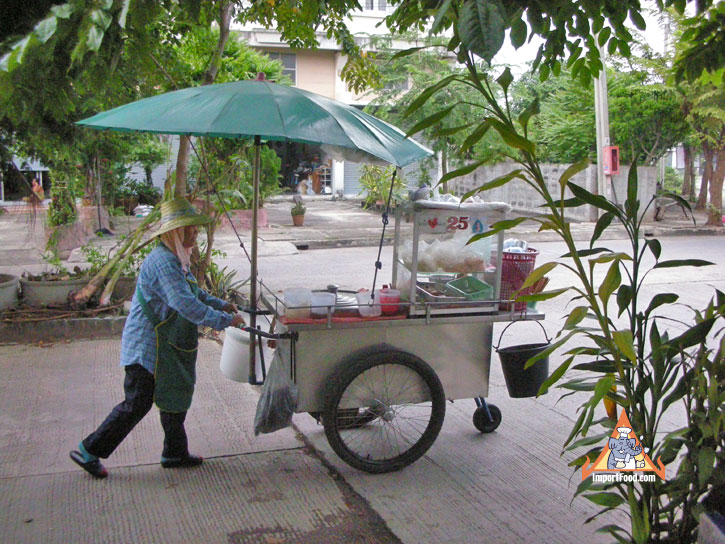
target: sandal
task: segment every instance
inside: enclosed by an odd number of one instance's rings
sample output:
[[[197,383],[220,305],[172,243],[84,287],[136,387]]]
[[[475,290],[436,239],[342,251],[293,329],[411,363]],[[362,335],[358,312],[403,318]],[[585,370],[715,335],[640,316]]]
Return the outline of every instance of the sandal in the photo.
[[[99,459],[97,459],[90,461],[86,461],[84,456],[80,451],[74,450],[70,452],[70,458],[82,468],[96,478],[102,479],[108,477],[108,472]]]
[[[203,464],[203,458],[199,456],[189,454],[184,457],[178,458],[169,458],[161,457],[161,466],[164,468],[170,468],[193,467]]]

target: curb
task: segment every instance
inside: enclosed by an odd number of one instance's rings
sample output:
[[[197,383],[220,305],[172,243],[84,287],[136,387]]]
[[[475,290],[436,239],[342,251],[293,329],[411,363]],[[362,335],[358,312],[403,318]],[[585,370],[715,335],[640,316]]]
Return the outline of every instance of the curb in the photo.
[[[92,318],[56,319],[39,322],[17,323],[6,323],[0,324],[0,337],[3,343],[15,343],[26,344],[39,342],[68,340],[91,339],[120,336],[124,327],[126,316],[112,316],[114,317]]]

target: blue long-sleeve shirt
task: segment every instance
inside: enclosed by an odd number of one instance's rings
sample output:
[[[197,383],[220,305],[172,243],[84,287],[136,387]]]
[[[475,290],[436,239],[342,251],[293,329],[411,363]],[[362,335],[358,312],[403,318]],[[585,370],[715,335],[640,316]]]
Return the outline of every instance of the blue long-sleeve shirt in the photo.
[[[220,311],[226,303],[200,289],[198,299],[193,293],[187,279],[194,279],[190,273],[184,274],[178,257],[161,242],[145,259],[140,269],[137,285],[152,312],[163,322],[174,310],[182,317],[198,325],[208,326],[217,330],[224,329],[232,323],[233,315]],[[154,374],[156,355],[156,338],[154,327],[144,313],[134,292],[130,311],[123,330],[121,349],[121,365],[140,364]]]

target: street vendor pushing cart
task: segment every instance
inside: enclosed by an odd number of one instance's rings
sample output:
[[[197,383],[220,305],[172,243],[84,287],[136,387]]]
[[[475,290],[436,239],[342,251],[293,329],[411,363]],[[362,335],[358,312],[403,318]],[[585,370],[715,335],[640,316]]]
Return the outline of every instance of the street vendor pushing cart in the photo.
[[[189,270],[191,253],[200,226],[213,221],[209,216],[201,214],[183,197],[162,203],[160,226],[155,235],[162,241],[145,259],[140,270],[136,290],[122,336],[121,363],[125,369],[125,400],[116,406],[96,430],[79,443],[78,449],[70,452],[71,459],[96,478],[104,478],[109,474],[98,458],[107,458],[155,404],[159,407],[161,421],[165,435],[161,459],[161,467],[168,468],[197,466],[203,462],[202,458],[189,453],[184,423],[194,390],[199,324],[218,330],[244,323],[235,305],[218,299],[201,290]]]

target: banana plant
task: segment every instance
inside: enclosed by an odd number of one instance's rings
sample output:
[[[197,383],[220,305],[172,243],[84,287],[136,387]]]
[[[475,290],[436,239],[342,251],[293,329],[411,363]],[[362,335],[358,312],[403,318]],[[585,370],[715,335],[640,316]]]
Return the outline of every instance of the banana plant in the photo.
[[[574,495],[582,495],[603,509],[588,521],[613,508],[628,508],[632,524],[629,528],[610,525],[600,528],[620,542],[694,542],[701,503],[722,482],[725,421],[722,408],[725,395],[722,377],[723,349],[710,349],[708,342],[722,340],[725,317],[725,295],[717,290],[707,310],[698,313],[682,334],[672,337],[662,327],[668,323],[662,311],[679,301],[676,293],[661,293],[646,302],[641,292],[645,279],[653,270],[712,265],[701,259],[664,259],[660,241],[642,236],[642,219],[654,200],[643,206],[638,199],[637,164],[630,165],[626,201],[621,206],[574,183],[573,177],[589,165],[587,159],[568,167],[551,191],[536,155],[536,144],[528,138],[529,120],[539,112],[536,100],[515,117],[509,101],[508,89],[514,79],[507,68],[493,83],[482,73],[474,55],[461,43],[456,43],[457,57],[468,68],[465,74],[447,78],[423,91],[407,110],[410,114],[456,79],[478,90],[482,104],[451,104],[415,124],[409,135],[436,124],[457,107],[477,108],[481,115],[469,131],[462,150],[467,149],[493,128],[510,147],[509,157],[518,163],[518,168],[467,193],[463,200],[519,178],[540,195],[544,214],[536,218],[518,218],[495,223],[488,232],[473,236],[471,242],[511,228],[524,221],[537,221],[540,231],[554,231],[568,248],[559,260],[537,267],[522,285],[522,291],[558,266],[568,269],[578,280],[570,287],[517,297],[519,301],[535,302],[567,295],[574,306],[550,347],[527,362],[527,368],[555,352],[563,352],[563,360],[541,387],[540,395],[555,387],[584,396],[579,414],[562,448],[577,453],[571,465],[579,469],[588,456],[595,458],[617,422],[609,417],[598,417],[598,408],[604,400],[626,410],[647,454],[673,465],[685,458],[675,477],[667,481],[593,484],[591,477],[583,481]],[[570,209],[587,205],[594,207],[599,215],[588,248],[578,249],[566,215]],[[699,422],[697,429],[661,429],[662,416],[677,403],[683,403],[690,420]],[[627,251],[613,251],[600,241],[601,235],[615,221],[625,229],[629,242]],[[476,161],[442,177],[439,184],[475,170],[483,161]],[[663,195],[689,209],[689,203],[674,193]],[[705,425],[698,414],[703,410],[713,417]],[[605,269],[603,281],[596,272]],[[578,453],[596,444],[600,447]]]

